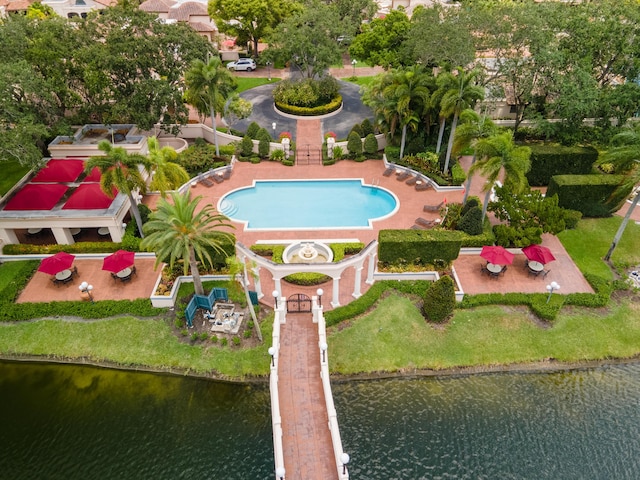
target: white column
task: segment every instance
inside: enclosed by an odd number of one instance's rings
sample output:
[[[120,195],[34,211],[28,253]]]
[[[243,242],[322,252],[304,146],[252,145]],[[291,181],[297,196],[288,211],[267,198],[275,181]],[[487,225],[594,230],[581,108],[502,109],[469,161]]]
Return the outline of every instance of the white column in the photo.
[[[71,233],[69,228],[52,227],[51,230],[58,244],[74,244],[75,242],[73,237]]]
[[[365,282],[370,285],[374,283],[374,278],[373,276],[375,271],[376,259],[377,254],[374,250],[369,257],[368,271],[367,278]]]
[[[277,290],[281,295],[282,293],[281,278],[275,278],[274,276],[275,290]]]
[[[19,242],[14,229],[6,229],[2,228],[4,229],[0,229],[0,241],[1,239],[4,244],[18,244]]]
[[[355,269],[355,278],[354,291],[352,295],[356,299],[362,296],[361,290],[360,285],[361,287],[361,273],[363,269],[363,268],[362,264],[361,264],[354,267]]]
[[[110,226],[108,227],[110,236],[113,242],[116,243],[121,242],[124,234],[124,228],[121,227],[123,226]]]
[[[331,303],[332,307],[336,307],[340,306],[339,297],[339,285],[340,277],[338,276],[333,278],[333,289],[332,293],[333,299]]]

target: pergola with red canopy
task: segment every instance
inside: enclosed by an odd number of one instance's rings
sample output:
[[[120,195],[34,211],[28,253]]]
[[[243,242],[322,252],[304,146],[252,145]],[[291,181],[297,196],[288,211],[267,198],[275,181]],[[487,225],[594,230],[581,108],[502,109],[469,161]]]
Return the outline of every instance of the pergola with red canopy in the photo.
[[[57,159],[51,159],[43,169],[39,171],[31,181],[33,183],[39,183],[74,182],[84,170],[85,161],[78,159],[67,160]]]
[[[30,210],[51,210],[61,199],[68,189],[67,185],[57,184],[27,184],[12,197],[3,209],[9,211]]]
[[[75,189],[67,201],[62,208],[63,210],[74,209],[80,210],[101,209],[108,209],[114,199],[107,196],[101,189],[99,183],[84,183]],[[114,191],[114,198],[117,193],[118,192]]]

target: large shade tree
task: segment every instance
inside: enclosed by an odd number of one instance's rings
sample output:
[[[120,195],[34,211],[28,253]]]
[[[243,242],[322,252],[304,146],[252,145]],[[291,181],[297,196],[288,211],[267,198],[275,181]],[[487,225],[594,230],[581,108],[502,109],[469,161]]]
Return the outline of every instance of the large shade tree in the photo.
[[[226,101],[233,93],[236,87],[236,82],[234,77],[222,64],[218,57],[212,57],[206,63],[201,60],[195,60],[185,74],[187,89],[185,93],[185,98],[199,113],[204,114],[208,113],[211,117],[216,155],[220,156],[218,142],[216,117],[218,112],[223,112]]]
[[[613,146],[603,156],[603,162],[610,163],[614,165],[617,172],[625,173],[626,179],[616,193],[620,193],[625,195],[640,183],[640,126],[637,125],[620,133],[613,137],[612,142]],[[632,213],[640,199],[640,190],[636,190],[636,193],[615,235],[611,245],[603,259],[610,260],[613,253],[623,235]]]
[[[172,192],[170,201],[164,198],[159,201],[157,210],[152,213],[144,228],[147,235],[141,243],[141,247],[151,249],[157,253],[156,265],[167,260],[172,269],[176,261],[182,261],[184,265],[184,275],[191,273],[196,294],[204,295],[204,290],[198,267],[199,262],[205,266],[213,266],[212,251],[225,254],[224,246],[233,240],[233,235],[223,229],[234,228],[228,222],[228,218],[217,212],[211,204],[206,204],[203,209],[198,210],[202,195],[192,199],[190,192],[184,193]]]
[[[480,139],[476,145],[478,159],[474,165],[470,168],[469,175],[479,173],[487,179],[483,190],[485,194],[482,213],[482,218],[485,218],[488,205],[493,186],[504,171],[504,187],[515,193],[519,193],[528,186],[526,175],[530,168],[530,161],[531,151],[529,147],[516,146],[511,131],[501,132],[486,138]]]
[[[147,139],[149,167],[152,178],[149,186],[151,190],[159,191],[164,198],[166,190],[175,189],[187,182],[190,177],[184,168],[175,161],[178,159],[178,154],[172,147],[168,146],[161,147],[157,137],[153,136]]]
[[[142,174],[142,168],[148,171],[149,163],[146,157],[138,154],[130,154],[122,147],[115,147],[107,140],[101,140],[97,146],[105,154],[101,156],[91,156],[86,163],[85,171],[90,172],[93,168],[97,167],[101,173],[101,190],[112,199],[114,189],[128,196],[132,215],[136,222],[141,238],[144,237],[141,217],[137,201],[133,195],[134,191],[146,192],[146,183]]]

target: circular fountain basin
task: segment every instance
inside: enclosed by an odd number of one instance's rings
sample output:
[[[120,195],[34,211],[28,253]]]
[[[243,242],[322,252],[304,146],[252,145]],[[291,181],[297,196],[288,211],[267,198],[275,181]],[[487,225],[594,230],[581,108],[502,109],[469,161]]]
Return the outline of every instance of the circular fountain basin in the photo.
[[[283,253],[283,263],[330,263],[333,259],[333,253],[330,247],[323,243],[315,241],[307,241],[303,242],[296,242],[286,247]]]

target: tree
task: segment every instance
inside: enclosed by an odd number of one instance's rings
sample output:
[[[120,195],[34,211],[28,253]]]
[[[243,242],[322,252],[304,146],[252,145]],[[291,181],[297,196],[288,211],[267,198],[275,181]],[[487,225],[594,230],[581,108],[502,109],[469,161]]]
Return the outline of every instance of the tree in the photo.
[[[178,155],[176,151],[171,146],[160,147],[157,137],[153,136],[148,138],[148,158],[150,165],[152,179],[150,183],[150,190],[159,191],[164,198],[166,191],[178,188],[189,180],[189,175],[183,167],[176,162]]]
[[[259,0],[213,0],[209,3],[208,10],[209,14],[214,20],[219,31],[237,37],[236,41],[237,45],[244,45],[250,42],[252,46],[253,56],[258,57],[258,43],[260,39],[266,36],[269,31],[277,26],[289,15],[298,11],[299,6],[296,2],[285,0],[271,0],[267,1]]]
[[[98,148],[106,155],[89,157],[84,171],[89,172],[96,166],[101,172],[101,190],[108,196],[113,198],[113,188],[129,197],[131,212],[136,222],[141,238],[144,238],[142,221],[137,202],[133,196],[133,191],[138,190],[143,194],[146,190],[146,183],[142,176],[140,168],[141,166],[148,170],[149,165],[148,161],[144,156],[137,154],[130,154],[122,147],[115,147],[107,140],[99,141]]]
[[[297,66],[305,78],[318,78],[324,75],[325,71],[333,64],[341,61],[341,52],[337,46],[336,39],[343,31],[342,21],[338,16],[337,9],[318,0],[308,0],[306,7],[300,11],[286,18],[273,32],[269,37],[269,43],[275,54],[285,61],[289,61]]]
[[[223,113],[224,117],[224,120],[228,127],[227,133],[229,133],[233,125],[239,121],[248,118],[252,112],[252,103],[246,99],[242,98],[236,93],[235,93],[226,101]]]
[[[453,115],[453,117],[443,172],[447,174],[449,167],[449,163],[454,140],[456,127],[460,113],[465,109],[473,107],[475,102],[484,98],[484,89],[474,83],[479,74],[478,70],[473,70],[466,74],[461,67],[457,67],[455,75],[447,73],[441,74],[445,77],[439,84],[447,89],[441,99],[441,107],[443,115],[447,117]]]
[[[480,139],[489,137],[496,132],[497,128],[491,119],[486,114],[480,115],[471,109],[467,109],[460,113],[460,124],[456,129],[452,153],[457,156],[463,150],[468,147],[473,147],[472,167],[476,161],[476,147],[477,143]],[[465,204],[469,195],[473,175],[469,174],[468,176],[463,199],[463,204]]]
[[[254,307],[251,300],[248,288],[248,273],[246,264],[235,256],[231,257],[227,257],[226,262],[229,268],[229,274],[232,280],[240,276],[240,282],[243,288],[249,311],[253,320],[259,340],[263,341],[261,330],[258,319],[257,319]]]
[[[192,200],[190,192],[185,193],[171,192],[171,202],[164,198],[160,199],[157,209],[150,217],[144,228],[147,235],[140,244],[144,248],[149,248],[155,251],[157,256],[156,266],[168,260],[171,269],[177,260],[182,260],[184,264],[184,274],[192,273],[195,294],[204,295],[204,291],[198,268],[198,261],[204,265],[213,266],[210,250],[225,254],[223,245],[234,237],[229,233],[218,229],[223,228],[234,228],[228,222],[227,217],[216,212],[211,204],[206,204],[201,210],[197,211],[202,195]]]
[[[217,134],[216,114],[224,110],[224,105],[236,87],[236,83],[234,78],[224,66],[222,66],[221,61],[218,57],[213,57],[206,63],[200,60],[195,60],[185,74],[185,80],[187,87],[185,94],[186,101],[196,108],[201,114],[209,113],[211,117],[216,152],[216,156],[220,156]]]
[[[484,221],[491,192],[494,185],[500,175],[504,170],[504,185],[515,193],[522,191],[528,184],[525,175],[530,168],[530,159],[531,151],[529,147],[517,147],[513,140],[513,134],[510,130],[502,133],[497,133],[487,138],[480,139],[476,145],[476,151],[479,158],[469,171],[469,176],[479,172],[488,179],[484,187],[485,197],[483,205],[482,217]]]
[[[618,172],[626,173],[626,180],[618,189],[617,194],[626,194],[638,184],[640,183],[640,126],[637,125],[614,136],[612,140],[613,147],[606,152],[603,157],[603,162],[612,163]],[[615,235],[611,245],[603,260],[609,261],[626,228],[632,213],[640,199],[640,191],[636,190],[636,193]]]
[[[452,278],[448,275],[444,275],[432,284],[425,294],[422,310],[427,319],[436,323],[442,323],[453,314],[456,302],[455,293],[455,284]]]

